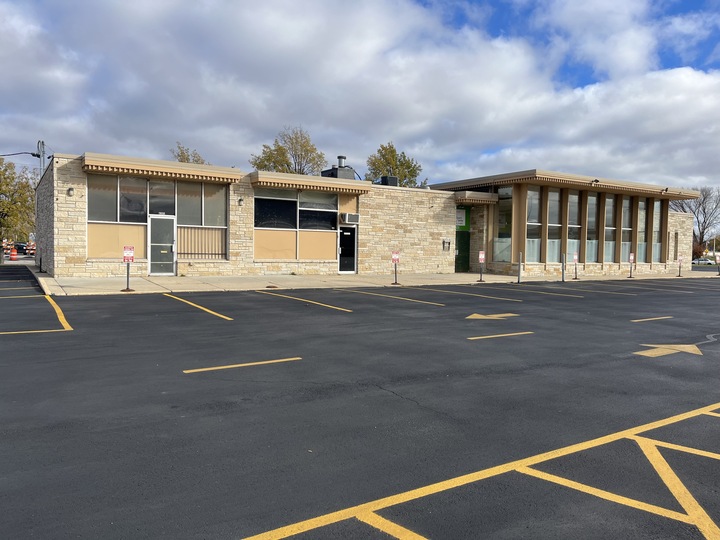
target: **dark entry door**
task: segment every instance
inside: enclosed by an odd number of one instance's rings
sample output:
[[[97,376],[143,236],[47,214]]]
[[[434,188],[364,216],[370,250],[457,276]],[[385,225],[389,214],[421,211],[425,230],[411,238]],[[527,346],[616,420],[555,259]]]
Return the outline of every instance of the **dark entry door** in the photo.
[[[339,250],[339,272],[356,272],[356,227],[340,227]]]
[[[470,231],[456,231],[456,245],[455,268],[455,272],[469,272],[470,268]]]

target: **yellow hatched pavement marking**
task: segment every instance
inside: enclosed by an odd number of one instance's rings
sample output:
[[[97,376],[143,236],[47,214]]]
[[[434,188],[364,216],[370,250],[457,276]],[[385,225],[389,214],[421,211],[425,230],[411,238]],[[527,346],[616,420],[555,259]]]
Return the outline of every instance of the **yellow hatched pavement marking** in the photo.
[[[401,504],[517,470],[522,467],[529,467],[553,459],[604,445],[648,431],[670,425],[705,414],[714,414],[716,409],[720,409],[720,402],[708,406],[622,431],[534,456],[449,479],[412,490],[340,510],[249,537],[245,540],[260,540],[283,539],[365,514]],[[687,516],[677,513],[678,520],[687,522]]]
[[[194,303],[171,294],[166,293],[163,295],[187,304],[191,306],[206,312],[210,314],[228,321],[233,321],[233,319],[224,315],[220,314],[209,309]]]
[[[345,312],[352,313],[352,310],[322,303],[310,300],[292,296],[269,292],[267,291],[256,290],[255,292],[294,300],[312,304],[336,310]]]
[[[714,412],[707,412],[704,414],[711,416],[719,417],[720,419],[720,413]]]
[[[376,296],[402,300],[412,302],[433,305],[443,307],[445,306],[445,304],[426,301],[397,296],[378,293],[373,293],[365,291],[361,291],[350,289],[336,289],[345,292],[350,292],[359,294],[363,294]]]
[[[582,492],[613,502],[662,516],[668,518],[690,524],[695,524],[690,516],[654,505],[619,495],[570,480],[565,478],[527,467],[520,467],[516,470],[518,472]]]
[[[365,513],[359,514],[355,518],[379,530],[401,540],[426,540],[426,538],[407,529],[372,512]]]
[[[275,360],[261,361],[249,363],[236,364],[193,369],[187,370],[183,370],[183,373],[187,374],[211,371],[221,370],[245,367],[279,363],[301,360],[301,357],[290,357],[292,358],[277,359]]]
[[[713,521],[688,490],[664,458],[653,441],[636,436],[634,439],[667,487],[686,512],[693,524],[697,526],[701,533],[708,539],[720,539],[720,529]]]
[[[683,352],[695,355],[703,355],[697,346],[693,344],[641,344],[642,346],[653,347],[653,349],[636,352],[632,354],[650,357],[658,357],[676,353]]]

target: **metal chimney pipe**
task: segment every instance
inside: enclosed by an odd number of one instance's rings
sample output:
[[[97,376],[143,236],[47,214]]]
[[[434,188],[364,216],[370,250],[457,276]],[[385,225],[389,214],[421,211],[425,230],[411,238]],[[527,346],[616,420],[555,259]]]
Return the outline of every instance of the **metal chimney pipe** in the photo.
[[[338,168],[344,168],[345,166],[345,164],[346,156],[342,155],[338,155],[340,156],[337,156],[338,160]]]

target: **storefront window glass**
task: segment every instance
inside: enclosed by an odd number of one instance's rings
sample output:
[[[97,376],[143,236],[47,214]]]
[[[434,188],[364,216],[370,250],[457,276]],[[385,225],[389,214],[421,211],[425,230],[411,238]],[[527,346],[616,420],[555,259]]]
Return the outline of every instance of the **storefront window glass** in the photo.
[[[587,230],[586,253],[585,258],[586,262],[598,262],[598,243],[599,239],[598,234],[598,220],[599,216],[598,197],[598,193],[588,193],[587,212]]]
[[[512,259],[511,247],[512,237],[512,186],[508,186],[498,188],[498,201],[496,208],[495,236],[493,240],[493,261],[504,262],[510,262]]]
[[[120,222],[147,223],[147,180],[143,178],[125,177],[119,177],[120,199],[120,213],[119,218]]]
[[[117,222],[117,176],[88,175],[87,185],[88,187],[88,221],[102,221]]]

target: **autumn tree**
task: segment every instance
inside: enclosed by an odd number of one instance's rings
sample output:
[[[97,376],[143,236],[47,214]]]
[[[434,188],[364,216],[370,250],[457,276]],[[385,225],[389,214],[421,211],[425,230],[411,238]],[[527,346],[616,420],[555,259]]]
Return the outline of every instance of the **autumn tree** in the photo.
[[[422,170],[422,166],[414,159],[406,155],[404,151],[399,153],[391,141],[386,144],[380,146],[376,153],[367,158],[367,163],[368,171],[365,176],[366,180],[376,181],[383,176],[394,176],[398,178],[398,185],[404,187],[422,187],[428,184],[426,179],[418,185],[417,179]]]
[[[264,144],[259,155],[252,154],[249,162],[255,170],[296,174],[313,175],[319,175],[323,169],[328,165],[324,153],[320,152],[312,142],[309,134],[301,127],[285,127],[276,137],[272,146]]]
[[[179,162],[186,163],[203,164],[210,165],[195,149],[191,150],[187,147],[183,145],[177,140],[175,149],[169,149],[174,158]]]
[[[693,244],[693,251],[695,256],[702,252],[708,242],[714,233],[716,234],[720,225],[720,187],[716,187],[704,186],[706,187],[693,188],[701,194],[697,199],[681,200],[674,200],[670,201],[670,209],[674,211],[689,213],[694,216]]]
[[[0,159],[0,236],[8,239],[26,241],[34,230],[35,223],[34,218],[35,211],[34,207],[35,193],[33,187],[37,180],[36,175],[25,166],[17,173],[14,163]]]

